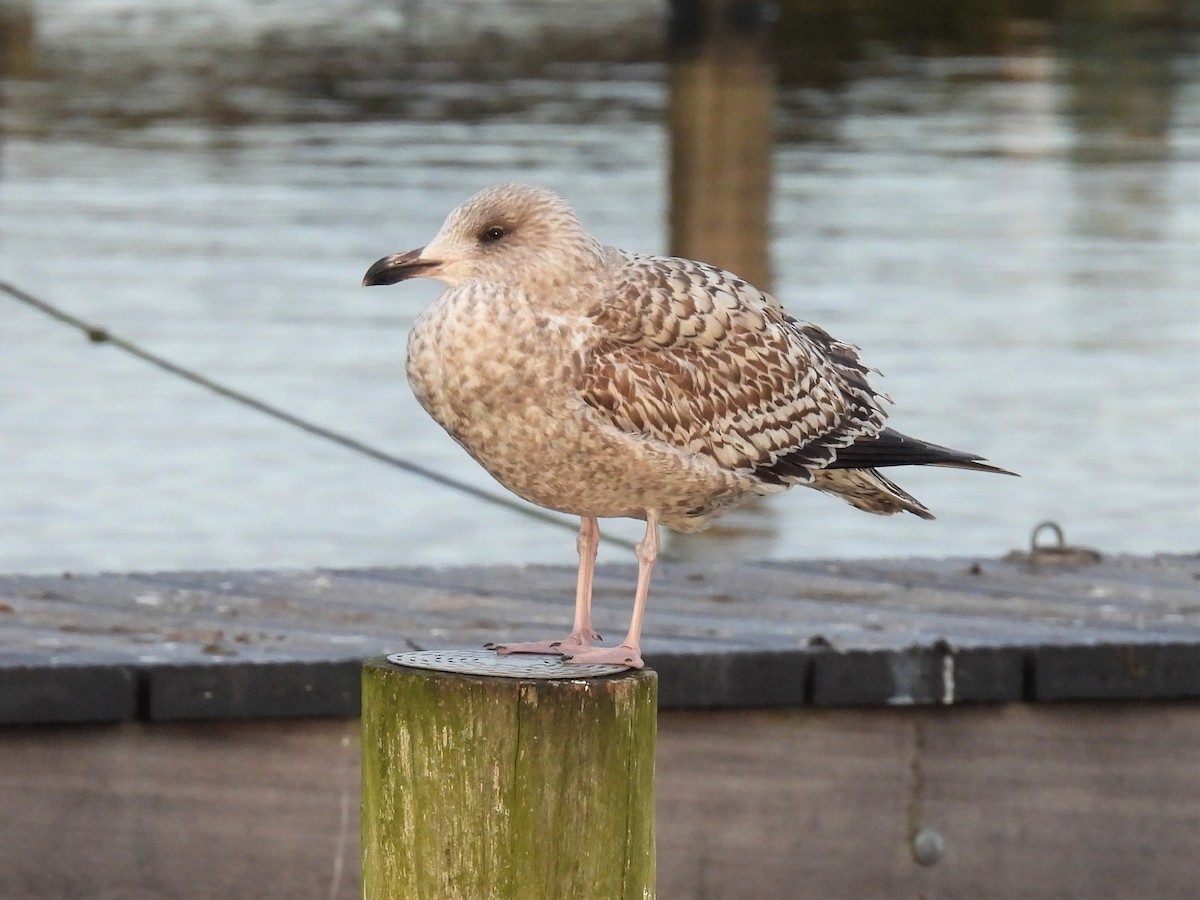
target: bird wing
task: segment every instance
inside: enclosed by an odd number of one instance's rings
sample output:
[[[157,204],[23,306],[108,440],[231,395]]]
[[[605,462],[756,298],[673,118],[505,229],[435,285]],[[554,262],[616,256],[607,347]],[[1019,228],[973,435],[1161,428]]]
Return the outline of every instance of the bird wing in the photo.
[[[856,348],[836,340],[816,326],[790,318],[776,299],[727,271],[689,260],[625,254],[627,263],[605,300],[587,313],[594,325],[582,375],[581,396],[606,422],[627,433],[663,442],[685,452],[709,457],[725,469],[753,475],[770,484],[809,483],[814,472],[833,460],[838,449],[883,429],[882,397],[866,381],[870,370],[860,362]]]

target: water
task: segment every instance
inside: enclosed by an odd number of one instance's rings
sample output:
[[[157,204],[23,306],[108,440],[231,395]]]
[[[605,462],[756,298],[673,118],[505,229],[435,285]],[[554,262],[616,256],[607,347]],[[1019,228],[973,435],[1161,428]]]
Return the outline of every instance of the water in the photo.
[[[1147,71],[1140,54],[1115,55],[1130,76],[1089,77],[1091,52],[1042,35],[1004,56],[920,57],[875,49],[831,87],[792,82],[781,89],[773,214],[776,291],[793,312],[858,345],[883,372],[899,430],[980,453],[1023,474],[1020,480],[938,470],[905,472],[896,478],[939,515],[937,522],[869,516],[810,491],[797,490],[732,517],[720,532],[673,545],[677,555],[759,557],[998,554],[1024,544],[1037,521],[1057,519],[1071,541],[1113,552],[1195,551],[1200,548],[1200,81],[1193,53],[1166,54]],[[42,75],[4,80],[0,141],[0,277],[207,375],[303,416],[484,488],[494,485],[416,406],[402,377],[405,328],[439,288],[422,282],[364,292],[357,281],[379,255],[424,244],[447,211],[476,189],[507,178],[536,182],[564,191],[591,230],[607,242],[656,253],[666,250],[665,71],[654,61],[547,64],[504,76],[473,73],[451,61],[395,72],[341,74],[334,92],[263,79],[260,57],[228,76],[154,60],[144,81],[122,81],[137,57],[80,57],[61,4],[43,3]],[[571,536],[331,447],[164,375],[0,298],[0,571],[56,571],[573,561]],[[219,104],[199,103],[196,92],[220,76]],[[638,523],[611,523],[609,531],[636,539]],[[105,3],[81,4],[100,20]]]

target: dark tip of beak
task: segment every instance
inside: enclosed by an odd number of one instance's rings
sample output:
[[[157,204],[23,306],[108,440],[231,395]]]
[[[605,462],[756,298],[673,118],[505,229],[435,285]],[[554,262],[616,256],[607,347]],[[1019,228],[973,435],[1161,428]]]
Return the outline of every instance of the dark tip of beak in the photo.
[[[424,259],[419,255],[423,252],[419,249],[401,253],[393,254],[380,259],[369,268],[363,279],[363,286],[373,286],[394,284],[407,279],[421,276],[426,270],[439,266],[441,261]]]

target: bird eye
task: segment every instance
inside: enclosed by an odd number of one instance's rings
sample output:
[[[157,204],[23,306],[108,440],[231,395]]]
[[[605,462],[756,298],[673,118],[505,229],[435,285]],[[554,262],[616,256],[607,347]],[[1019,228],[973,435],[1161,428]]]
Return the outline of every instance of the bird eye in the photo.
[[[484,241],[489,242],[494,242],[498,241],[504,237],[507,231],[502,227],[497,225],[486,228],[481,235]]]

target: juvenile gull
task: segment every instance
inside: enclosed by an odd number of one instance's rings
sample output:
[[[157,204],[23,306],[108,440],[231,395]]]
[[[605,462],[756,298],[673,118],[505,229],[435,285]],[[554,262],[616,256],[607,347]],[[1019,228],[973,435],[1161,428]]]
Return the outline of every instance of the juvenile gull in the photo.
[[[711,517],[751,497],[777,493],[799,483],[839,497],[860,509],[885,516],[902,511],[932,519],[926,507],[877,471],[884,466],[935,465],[1004,473],[979,457],[910,438],[884,426],[884,396],[872,389],[856,348],[786,314],[779,301],[729,272],[698,261],[637,254],[604,245],[586,233],[563,197],[541,188],[506,183],[480,192],[451,213],[426,247],[381,258],[365,273],[364,285],[385,285],[416,277],[434,278],[449,287],[416,319],[408,338],[407,375],[416,397],[437,422],[505,487],[534,504],[581,517],[578,582],[573,630],[563,639],[489,646],[502,653],[554,653],[572,662],[643,666],[639,643],[652,569],[659,552],[659,524],[687,532],[704,529]],[[636,550],[639,572],[629,632],[619,647],[600,647],[591,621],[591,595],[601,516],[645,519],[646,533]]]

